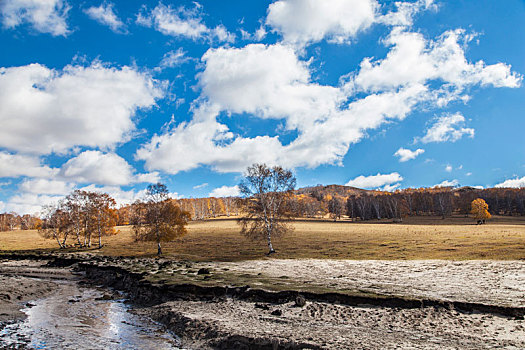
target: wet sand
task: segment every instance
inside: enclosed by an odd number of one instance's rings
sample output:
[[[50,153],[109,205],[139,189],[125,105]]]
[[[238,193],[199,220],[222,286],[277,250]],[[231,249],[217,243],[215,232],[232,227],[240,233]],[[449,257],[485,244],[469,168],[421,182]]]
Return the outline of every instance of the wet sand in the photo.
[[[56,284],[49,280],[39,279],[48,276],[53,276],[57,278],[71,278],[72,276],[68,270],[62,269],[50,269],[42,267],[43,263],[33,261],[26,260],[22,261],[0,261],[0,325],[6,322],[16,321],[25,318],[26,315],[20,311],[29,301],[41,298],[50,294],[56,290]]]

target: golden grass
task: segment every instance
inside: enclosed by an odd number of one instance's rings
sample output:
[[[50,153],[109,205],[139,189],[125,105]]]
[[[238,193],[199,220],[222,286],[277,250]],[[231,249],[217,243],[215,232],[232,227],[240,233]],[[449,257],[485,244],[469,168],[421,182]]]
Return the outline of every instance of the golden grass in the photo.
[[[477,259],[511,260],[525,259],[525,218],[512,218],[498,217],[486,225],[476,226],[469,218],[451,218],[444,220],[428,217],[426,218],[408,218],[401,224],[379,221],[363,223],[339,222],[298,221],[294,224],[295,231],[284,237],[274,239],[274,245],[277,252],[274,256],[280,258],[378,259],[452,259],[456,260]],[[210,220],[201,222],[193,222],[188,225],[188,234],[176,241],[162,244],[165,256],[196,261],[233,261],[264,258],[267,250],[265,242],[253,242],[240,235],[236,220]],[[135,243],[129,227],[119,227],[120,233],[111,237],[104,237],[105,246],[99,250],[92,250],[93,253],[114,256],[155,256],[157,246],[152,242]],[[58,250],[56,241],[42,239],[36,230],[23,231],[0,232],[0,250]]]

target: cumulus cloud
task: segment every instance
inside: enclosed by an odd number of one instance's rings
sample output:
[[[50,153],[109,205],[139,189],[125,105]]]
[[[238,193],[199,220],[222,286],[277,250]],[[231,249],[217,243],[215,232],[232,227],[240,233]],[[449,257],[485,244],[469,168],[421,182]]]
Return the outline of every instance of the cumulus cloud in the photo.
[[[19,184],[19,188],[22,192],[34,194],[55,195],[66,195],[71,192],[75,188],[74,184],[62,181],[57,180],[39,179],[27,179]]]
[[[204,56],[206,68],[198,77],[205,102],[193,110],[194,114],[192,121],[174,126],[162,134],[154,136],[151,141],[137,151],[137,159],[146,161],[146,169],[174,173],[195,168],[201,165],[211,165],[213,169],[222,172],[241,171],[254,162],[263,162],[291,167],[305,166],[312,167],[328,163],[337,163],[346,153],[350,144],[358,141],[364,136],[364,130],[377,127],[389,119],[403,119],[424,96],[427,89],[423,86],[412,86],[398,91],[370,95],[347,105],[345,109],[339,108],[346,97],[340,88],[311,83],[307,64],[299,60],[293,50],[278,44],[269,46],[253,44],[241,49],[224,49],[209,50]],[[277,136],[262,135],[251,138],[234,135],[226,125],[218,122],[217,117],[222,109],[231,113],[248,113],[263,118],[283,119],[285,129],[298,131],[299,136],[289,144],[283,145]],[[175,161],[170,154],[179,154]]]
[[[361,175],[347,182],[345,186],[350,186],[359,188],[372,189],[377,189],[385,186],[389,186],[386,190],[390,190],[399,186],[400,185],[395,183],[402,182],[403,178],[399,173],[395,172],[388,174],[381,174],[366,176]],[[392,184],[397,184],[392,188]]]
[[[299,119],[313,122],[327,112],[334,111],[343,100],[343,96],[339,89],[310,82],[311,78],[308,63],[300,60],[292,48],[279,44],[273,45],[251,44],[241,48],[226,48],[210,49],[203,55],[202,60],[206,65],[205,70],[197,76],[204,95],[223,109],[236,113],[248,113],[257,115],[264,118],[280,118],[292,116],[293,120],[288,119],[290,129],[296,127],[299,123]]]
[[[511,71],[511,67],[503,63],[488,65],[482,60],[475,63],[469,63],[465,57],[464,44],[472,38],[462,29],[447,31],[434,41],[427,41],[421,33],[408,32],[400,28],[395,28],[383,42],[392,48],[384,59],[375,61],[370,58],[365,58],[360,65],[360,71],[353,82],[357,88],[366,91],[377,91],[387,89],[396,89],[401,86],[417,83],[424,84],[429,81],[437,80],[454,87],[454,90],[443,88],[437,98],[452,99],[460,98],[463,90],[466,86],[477,84],[483,86],[506,87],[516,88],[521,85],[522,76]]]
[[[62,178],[81,183],[92,183],[106,185],[128,185],[134,183],[149,182],[154,183],[159,180],[158,173],[142,174],[134,174],[134,170],[126,160],[114,153],[103,153],[99,151],[85,151],[75,157],[70,159],[61,167],[59,175]]]
[[[392,26],[401,26],[406,27],[412,25],[414,16],[421,11],[436,8],[432,0],[420,0],[413,2],[394,2],[395,10],[385,12],[381,5],[375,0],[280,0],[271,4],[268,9],[268,15],[266,19],[266,25],[271,27],[275,31],[281,34],[285,43],[299,46],[299,47],[324,40],[339,44],[348,42],[355,38],[359,33],[366,30],[376,23]]]
[[[9,211],[13,211],[21,215],[26,214],[30,214],[37,215],[42,212],[42,207],[51,204],[56,203],[65,196],[56,196],[43,194],[27,193],[22,193],[12,196],[5,204],[5,210]]]
[[[448,187],[455,187],[459,185],[459,181],[456,179],[452,179],[454,180],[445,180],[440,183],[433,186],[433,188]]]
[[[426,134],[421,138],[419,140],[424,143],[437,142],[445,142],[447,141],[454,142],[460,139],[465,135],[473,138],[475,133],[474,129],[461,127],[465,122],[465,118],[459,113],[451,115],[445,115],[437,119],[433,126],[427,129]]]
[[[66,22],[68,12],[70,8],[66,1],[60,0],[2,0],[0,3],[0,14],[3,27],[10,29],[26,23],[30,25],[37,31],[44,33],[48,33],[54,36],[65,36],[70,32]]]
[[[496,184],[495,187],[504,188],[524,188],[525,186],[525,176],[521,178],[519,178],[517,177],[513,179],[509,179],[501,183]]]
[[[105,2],[97,7],[93,6],[83,11],[89,16],[89,17],[103,25],[108,26],[113,32],[118,33],[127,33],[126,25],[120,20],[116,14],[113,9],[114,5],[113,3],[107,3]]]
[[[324,164],[339,164],[352,144],[360,141],[368,130],[377,128],[387,122],[402,120],[418,106],[441,107],[444,100],[450,101],[458,97],[458,90],[474,84],[513,87],[519,86],[522,77],[510,72],[510,66],[488,66],[483,63],[468,63],[458,42],[460,34],[448,33],[435,42],[427,41],[422,35],[395,29],[389,39],[406,37],[416,43],[416,56],[429,55],[432,59],[411,62],[410,69],[417,78],[412,78],[408,71],[393,76],[389,71],[396,69],[387,57],[384,61],[363,63],[358,71],[344,77],[338,87],[316,83],[311,75],[310,61],[301,59],[292,47],[279,43],[271,45],[250,44],[240,48],[223,47],[209,50],[202,56],[203,70],[197,76],[201,95],[193,104],[191,121],[169,125],[136,152],[136,159],[145,161],[146,170],[160,170],[173,174],[206,165],[219,172],[239,172],[254,162],[263,162],[291,167],[314,167]],[[254,117],[279,120],[284,132],[294,131],[298,137],[284,144],[278,135],[261,134],[252,138],[237,134],[217,118],[223,113],[234,118]],[[473,129],[457,128],[455,119],[452,128],[439,137],[452,140],[464,134],[473,135]],[[502,67],[505,74],[487,74],[493,69],[498,70]],[[460,62],[459,70],[449,66]],[[376,69],[383,70],[386,76],[376,73]],[[369,82],[364,78],[368,73],[371,78]],[[440,64],[427,65],[437,60]],[[397,43],[390,52],[397,50]],[[175,160],[171,154],[179,154]],[[429,135],[423,142],[431,140]]]
[[[149,12],[144,6],[142,10],[137,16],[137,23],[147,27],[153,27],[158,31],[165,35],[187,38],[194,40],[205,38],[212,40],[217,40],[223,42],[235,42],[235,35],[229,32],[223,25],[219,25],[214,28],[209,28],[203,23],[201,15],[199,11],[200,6],[196,6],[194,9],[190,9],[182,7],[175,8],[159,3],[154,9]]]
[[[128,140],[135,127],[133,117],[138,109],[154,106],[155,100],[163,96],[164,92],[160,83],[154,80],[148,75],[126,66],[119,68],[108,67],[99,62],[95,62],[89,66],[66,66],[61,72],[53,70],[39,64],[33,64],[18,67],[0,68],[0,146],[11,150],[29,153],[46,154],[54,152],[64,153],[76,146],[110,148],[118,143]]]
[[[21,176],[38,177],[49,177],[56,173],[57,170],[42,164],[41,160],[38,157],[18,154],[12,154],[4,151],[0,151],[0,178],[5,177],[17,177]]]
[[[238,196],[240,195],[240,191],[238,186],[237,185],[233,186],[227,186],[225,185],[215,189],[209,193],[208,197],[233,197]]]
[[[406,161],[414,159],[421,154],[425,153],[424,149],[418,149],[414,151],[407,149],[401,147],[401,148],[398,149],[394,155],[394,156],[399,157],[399,161],[402,162],[406,162]]]
[[[449,164],[445,166],[445,171],[447,172],[451,172],[453,169],[453,167]]]
[[[303,44],[320,41],[326,38],[331,41],[341,43],[355,37],[357,33],[366,29],[372,25],[376,19],[379,8],[378,3],[374,0],[279,0],[269,5],[266,24],[282,35],[285,42]]]

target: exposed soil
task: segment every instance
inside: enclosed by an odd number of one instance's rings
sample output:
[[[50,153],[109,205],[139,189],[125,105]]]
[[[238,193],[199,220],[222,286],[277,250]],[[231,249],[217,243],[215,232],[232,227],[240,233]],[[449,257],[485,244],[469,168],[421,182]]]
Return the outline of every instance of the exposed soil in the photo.
[[[73,265],[95,283],[126,291],[135,304],[143,306],[135,311],[159,321],[180,336],[184,347],[192,349],[425,349],[431,348],[450,349],[525,348],[525,261],[384,261],[284,260],[272,259],[231,263],[194,263],[161,259],[131,259],[78,256],[53,260],[47,266]],[[37,265],[22,270],[20,261],[0,269],[0,276],[5,279],[4,290],[15,289],[21,274],[34,276],[42,273],[59,274],[66,269]],[[296,306],[297,296],[305,296],[304,306]],[[25,292],[12,291],[10,297],[25,296]],[[37,293],[35,285],[27,293]]]
[[[278,344],[278,348],[366,349],[427,349],[431,348],[450,349],[484,349],[500,347],[521,349],[525,347],[525,324],[523,320],[518,320],[487,314],[474,313],[470,314],[439,308],[408,309],[365,306],[351,306],[314,302],[309,302],[303,307],[298,307],[292,302],[279,305],[271,304],[258,304],[229,298],[222,301],[207,302],[201,301],[177,301],[169,302],[150,308],[142,309],[142,312],[162,322],[179,334],[183,334],[183,345],[193,348],[247,349],[268,348]]]
[[[314,259],[296,260],[281,260],[273,259],[247,261],[240,263],[231,263],[209,264],[217,270],[227,268],[229,273],[245,274],[262,277],[277,278],[284,284],[289,283],[332,288],[336,290],[357,290],[378,294],[452,301],[479,303],[491,305],[525,307],[525,261],[493,261],[485,260],[463,261],[431,260],[392,261],[372,260],[361,261],[357,260],[318,260]]]

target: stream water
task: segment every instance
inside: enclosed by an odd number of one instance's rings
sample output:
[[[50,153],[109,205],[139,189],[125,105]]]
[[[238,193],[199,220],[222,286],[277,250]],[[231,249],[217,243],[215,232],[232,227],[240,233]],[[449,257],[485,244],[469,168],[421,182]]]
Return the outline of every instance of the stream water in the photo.
[[[57,281],[58,287],[55,293],[47,297],[34,301],[22,311],[28,315],[24,321],[7,325],[0,333],[0,348],[64,349],[178,349],[178,338],[163,327],[149,319],[130,312],[130,306],[121,299],[104,300],[105,290],[80,285],[74,281]]]

